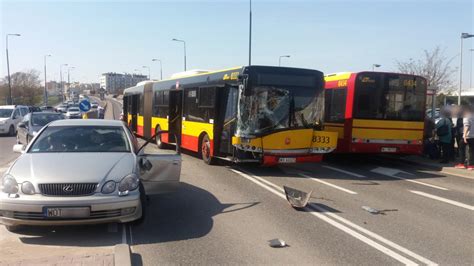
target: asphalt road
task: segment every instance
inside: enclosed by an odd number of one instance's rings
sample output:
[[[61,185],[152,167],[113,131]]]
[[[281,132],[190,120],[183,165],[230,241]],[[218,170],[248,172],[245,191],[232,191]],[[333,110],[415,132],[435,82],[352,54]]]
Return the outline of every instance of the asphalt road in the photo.
[[[183,154],[182,185],[176,193],[151,197],[147,207],[147,216],[144,224],[120,226],[110,225],[40,229],[32,228],[24,235],[11,234],[0,228],[0,246],[4,247],[6,243],[16,243],[17,252],[27,253],[31,250],[51,250],[65,254],[74,247],[75,252],[90,252],[91,248],[107,252],[116,243],[126,242],[131,245],[134,265],[179,264],[335,264],[343,265],[428,264],[474,265],[474,179],[442,174],[376,157],[331,157],[323,163],[267,168],[245,165],[240,166],[224,163],[217,166],[207,166],[191,153]],[[309,206],[302,210],[295,210],[289,206],[282,191],[284,185],[312,193]],[[279,238],[285,241],[289,246],[282,248],[270,248],[267,240]],[[1,138],[2,155],[12,159],[10,143]],[[371,214],[363,206],[378,210],[380,214]],[[5,253],[5,249],[0,249],[0,263]],[[121,106],[108,99],[117,110]]]

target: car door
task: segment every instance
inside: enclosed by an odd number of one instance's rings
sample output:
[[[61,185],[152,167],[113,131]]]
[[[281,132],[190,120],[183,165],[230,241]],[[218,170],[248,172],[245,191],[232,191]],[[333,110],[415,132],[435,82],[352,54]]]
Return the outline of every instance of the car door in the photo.
[[[137,158],[140,179],[145,189],[146,195],[151,195],[172,192],[178,189],[180,178],[182,157],[179,152],[179,148],[175,151],[157,149],[154,145],[148,145],[144,148],[141,148],[138,153]],[[169,132],[161,131],[165,133]]]
[[[17,133],[19,141],[24,144],[27,144],[27,140],[26,136],[27,136],[30,125],[29,121],[31,116],[32,115],[28,114],[22,119],[21,123],[21,127],[20,124],[17,126]]]

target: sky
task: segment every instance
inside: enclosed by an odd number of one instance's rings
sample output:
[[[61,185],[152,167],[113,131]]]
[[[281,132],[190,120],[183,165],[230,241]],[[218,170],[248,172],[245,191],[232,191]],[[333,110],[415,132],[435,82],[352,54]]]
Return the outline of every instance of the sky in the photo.
[[[146,66],[151,67],[151,78],[159,78],[159,62],[152,62],[153,57],[162,60],[164,78],[184,70],[183,55],[183,44],[170,40],[174,38],[185,40],[187,51],[187,69],[215,70],[248,64],[249,1],[229,1],[22,1],[0,0],[1,62],[0,76],[6,76],[5,34],[10,33],[20,33],[21,37],[9,37],[10,73],[32,69],[40,71],[43,78],[44,55],[51,54],[47,61],[47,80],[59,80],[60,63],[75,67],[71,71],[71,81],[98,82],[101,73],[109,72],[149,74]],[[373,64],[381,64],[380,71],[396,71],[396,61],[421,58],[425,49],[432,50],[438,45],[444,49],[446,57],[453,58],[453,67],[459,67],[461,32],[474,33],[473,0],[412,0],[345,1],[333,0],[283,1],[253,0],[252,65],[278,65],[279,55],[290,55],[290,58],[282,58],[282,65],[286,66],[316,69],[325,73],[370,70]],[[469,49],[474,48],[474,38],[464,40],[464,87],[468,87],[471,70],[471,53]],[[456,73],[455,80],[460,79]]]

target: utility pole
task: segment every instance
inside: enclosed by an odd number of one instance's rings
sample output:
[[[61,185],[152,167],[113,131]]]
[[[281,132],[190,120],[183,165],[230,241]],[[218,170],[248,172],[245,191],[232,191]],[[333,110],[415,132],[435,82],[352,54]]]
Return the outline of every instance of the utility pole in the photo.
[[[44,55],[44,79],[45,77],[44,84],[44,106],[47,106],[48,104],[48,100],[47,83],[47,70],[46,61],[47,57],[51,57],[51,55],[49,53],[48,55]]]
[[[63,84],[62,69],[63,66],[68,66],[68,64],[60,64],[60,83],[61,93],[63,96],[63,102],[65,99],[64,88]]]
[[[176,39],[175,38],[171,40],[173,41],[180,42],[182,42],[184,45],[184,71],[188,70],[187,69],[186,58],[186,42],[184,40]]]
[[[283,55],[279,56],[279,64],[277,65],[281,66],[281,58],[290,58],[290,55]]]
[[[13,103],[12,93],[11,80],[9,64],[8,44],[8,37],[11,36],[22,36],[19,34],[6,34],[6,51],[7,69],[8,79],[9,91],[9,95],[7,99],[7,105],[12,105]]]
[[[375,68],[378,68],[382,66],[379,64],[372,64],[372,71],[375,71]]]

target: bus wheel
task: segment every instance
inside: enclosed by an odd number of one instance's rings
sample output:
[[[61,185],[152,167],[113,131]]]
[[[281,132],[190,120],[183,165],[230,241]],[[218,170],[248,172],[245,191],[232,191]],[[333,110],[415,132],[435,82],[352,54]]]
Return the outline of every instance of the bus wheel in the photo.
[[[161,134],[157,136],[156,137],[155,141],[158,148],[161,149],[165,149],[169,147],[164,143],[162,142],[161,138]],[[160,127],[158,126],[157,125],[155,132],[156,134],[159,130],[160,132]]]
[[[201,156],[203,160],[206,164],[211,165],[215,164],[215,160],[211,155],[211,149],[209,136],[206,134],[202,137],[201,144]]]

